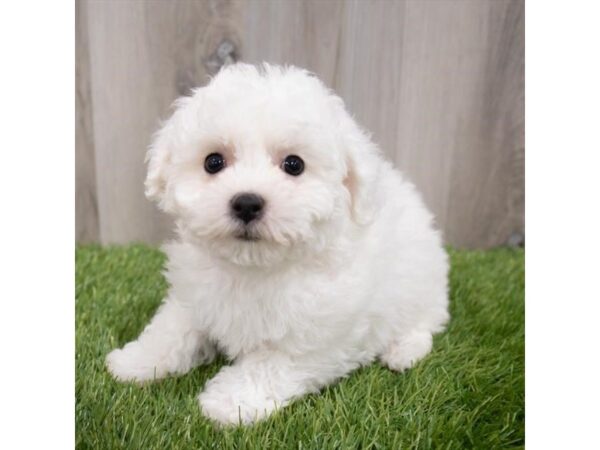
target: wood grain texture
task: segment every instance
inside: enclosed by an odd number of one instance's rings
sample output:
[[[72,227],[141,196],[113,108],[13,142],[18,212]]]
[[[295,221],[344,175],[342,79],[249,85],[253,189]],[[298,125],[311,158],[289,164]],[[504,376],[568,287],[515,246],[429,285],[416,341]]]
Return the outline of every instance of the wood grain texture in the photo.
[[[337,69],[334,87],[358,122],[373,135],[374,140],[378,143],[389,158],[394,161],[397,143],[394,131],[397,127],[399,110],[399,100],[401,81],[400,77],[403,60],[401,51],[403,40],[402,32],[406,5],[405,1],[393,1],[379,0],[371,2],[363,2],[359,0],[353,0],[345,3],[344,8],[341,36],[342,45],[338,53]]]
[[[266,62],[285,65],[290,64],[296,65],[317,73],[322,80],[331,87],[334,83],[336,70],[337,53],[342,45],[340,35],[344,2],[335,0],[322,2],[312,0],[304,1],[284,1],[250,0],[242,3],[243,27],[241,31],[242,41],[241,57],[243,61],[255,64]]]
[[[523,3],[517,0],[497,0],[486,2],[475,0],[407,2],[402,51],[404,64],[402,68],[397,135],[398,148],[395,160],[412,178],[435,213],[448,242],[458,246],[473,247],[487,247],[504,244],[513,232],[523,232],[522,194],[524,190],[521,165],[524,146],[523,82],[524,44]]]
[[[144,197],[143,186],[145,175],[144,155],[153,133],[159,125],[159,119],[168,117],[170,104],[178,97],[189,92],[189,88],[204,83],[209,71],[205,64],[223,36],[229,35],[229,22],[234,19],[233,2],[185,1],[174,2],[152,1],[103,1],[89,3],[87,19],[90,33],[90,59],[91,65],[96,157],[96,172],[101,242],[106,243],[121,243],[133,241],[159,242],[169,235],[172,225],[170,220],[161,213]],[[237,41],[233,33],[230,40]]]
[[[91,73],[91,99],[83,99],[81,108],[93,111],[93,151],[82,168],[95,167],[97,190],[99,236],[102,242],[162,241],[172,225],[143,197],[144,153],[159,119],[167,117],[172,100],[201,84],[224,63],[239,59],[253,63],[267,62],[303,66],[314,72],[344,99],[348,108],[381,147],[418,187],[451,245],[483,248],[503,244],[512,236],[524,233],[524,5],[522,0],[330,0],[242,0],[216,1],[115,1],[89,2],[85,16],[78,14],[78,21],[85,20],[89,28],[89,43],[81,42],[88,49]],[[82,207],[77,216],[87,217],[89,208]]]
[[[99,241],[99,222],[97,206],[95,167],[95,157],[93,137],[91,90],[90,85],[89,45],[86,16],[87,12],[85,3],[76,2],[76,11],[76,118],[75,136],[76,142],[75,156],[76,164],[76,241],[82,243]]]

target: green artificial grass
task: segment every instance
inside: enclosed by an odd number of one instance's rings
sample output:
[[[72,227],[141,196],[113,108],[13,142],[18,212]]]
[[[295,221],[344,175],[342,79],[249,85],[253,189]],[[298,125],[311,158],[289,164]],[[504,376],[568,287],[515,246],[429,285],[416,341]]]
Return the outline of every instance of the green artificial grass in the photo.
[[[81,449],[167,449],[171,448],[302,449],[406,449],[410,448],[487,449],[523,447],[524,443],[524,251],[507,249],[488,251],[451,251],[451,321],[447,331],[435,338],[433,352],[411,370],[401,374],[390,371],[377,363],[359,370],[340,382],[323,390],[321,394],[305,396],[264,421],[250,427],[218,428],[201,415],[196,398],[205,383],[226,361],[221,358],[211,365],[197,368],[186,375],[143,386],[116,383],[104,368],[105,354],[135,338],[156,310],[167,288],[160,271],[166,258],[159,250],[140,245],[124,247],[79,246],[76,254],[76,446]]]

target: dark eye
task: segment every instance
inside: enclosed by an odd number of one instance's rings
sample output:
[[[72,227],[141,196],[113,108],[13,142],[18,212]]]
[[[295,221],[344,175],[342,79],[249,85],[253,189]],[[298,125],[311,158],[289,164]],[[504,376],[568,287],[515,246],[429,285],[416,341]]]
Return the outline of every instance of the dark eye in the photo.
[[[221,154],[217,153],[210,153],[206,158],[204,163],[204,167],[206,171],[210,174],[214,174],[222,170],[225,166],[225,159]]]
[[[302,159],[298,156],[294,155],[288,155],[284,160],[282,164],[282,169],[287,173],[293,176],[298,176],[303,172],[304,168],[304,163]]]

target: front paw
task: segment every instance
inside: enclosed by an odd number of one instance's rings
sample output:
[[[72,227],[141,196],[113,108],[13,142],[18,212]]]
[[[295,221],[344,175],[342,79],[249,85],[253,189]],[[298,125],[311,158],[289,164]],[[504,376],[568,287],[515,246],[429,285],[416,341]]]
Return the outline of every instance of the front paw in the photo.
[[[131,342],[122,349],[115,349],[107,355],[105,362],[108,370],[115,379],[122,382],[131,381],[140,383],[156,379],[165,376],[157,369],[156,365],[151,363],[140,347],[136,342]]]
[[[268,395],[259,387],[236,380],[230,383],[219,373],[215,378],[208,383],[205,389],[198,397],[201,410],[204,415],[222,425],[248,425],[267,417],[273,412],[283,406],[286,402],[278,402]]]
[[[270,415],[276,408],[275,403],[270,404],[264,399],[254,399],[250,402],[244,400],[239,397],[238,393],[218,392],[214,390],[202,392],[198,398],[201,410],[203,414],[210,419],[215,421],[224,426],[237,425],[249,425]]]

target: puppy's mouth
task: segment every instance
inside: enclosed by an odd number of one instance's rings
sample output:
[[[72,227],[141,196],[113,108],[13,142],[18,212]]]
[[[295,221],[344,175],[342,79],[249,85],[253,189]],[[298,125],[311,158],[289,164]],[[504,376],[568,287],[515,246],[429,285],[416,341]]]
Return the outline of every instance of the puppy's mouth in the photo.
[[[259,241],[260,237],[255,233],[254,233],[247,229],[244,229],[242,232],[235,235],[236,239],[243,241],[254,242]]]

